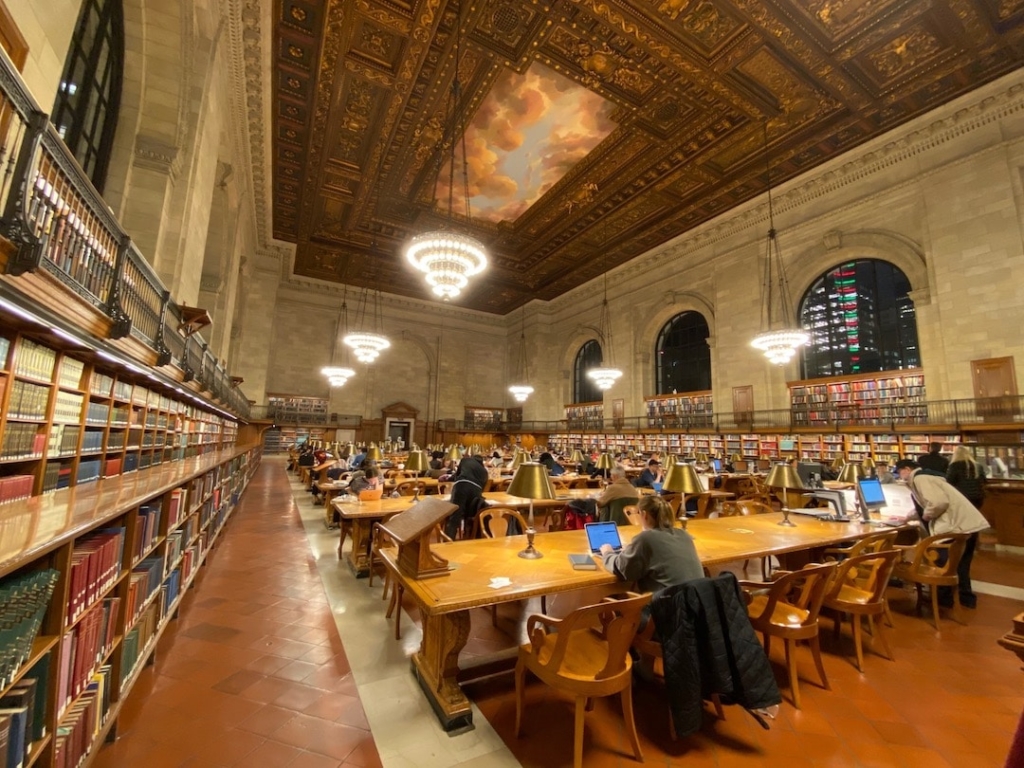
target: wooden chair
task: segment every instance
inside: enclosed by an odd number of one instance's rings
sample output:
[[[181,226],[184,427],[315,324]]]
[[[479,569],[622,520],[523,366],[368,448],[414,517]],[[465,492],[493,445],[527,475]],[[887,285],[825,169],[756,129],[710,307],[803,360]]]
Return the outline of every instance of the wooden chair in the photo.
[[[635,636],[632,645],[641,658],[641,662],[656,675],[664,676],[664,658],[662,644],[655,638],[656,634],[654,619],[650,617],[647,623]],[[724,720],[725,716],[720,697],[716,694],[712,694],[711,700],[718,718]],[[674,742],[677,737],[672,717],[670,712],[669,724],[671,738]]]
[[[610,521],[615,523],[620,526],[630,524],[630,523],[623,510],[628,506],[636,506],[639,502],[639,497],[625,497],[611,500],[606,506],[598,509],[598,519],[601,521]]]
[[[558,476],[550,478],[553,488],[557,491],[563,491],[569,489],[571,481]]]
[[[426,486],[422,481],[416,479],[400,481],[396,486],[396,490],[400,496],[413,496],[417,494],[424,494]]]
[[[454,481],[444,481],[438,483],[438,494],[442,496],[449,497],[451,492]]]
[[[585,476],[574,479],[571,484],[571,488],[576,489],[584,489],[589,488],[589,478]]]
[[[531,615],[527,621],[527,632],[530,642],[520,647],[515,671],[516,691],[516,737],[520,736],[524,701],[526,672],[531,672],[547,685],[570,692],[575,697],[574,768],[583,768],[584,713],[594,698],[620,694],[624,719],[636,761],[644,761],[635,726],[632,702],[632,663],[628,651],[639,625],[641,612],[651,599],[651,594],[628,593],[624,599],[607,598],[598,604],[582,607],[560,620],[541,614]]]
[[[479,515],[479,525],[483,535],[488,538],[496,538],[510,535],[509,530],[511,526],[511,521],[515,520],[519,526],[519,533],[524,533],[527,527],[527,523],[524,517],[515,508],[499,506],[485,508]]]
[[[867,616],[873,625],[872,635],[880,638],[888,659],[895,660],[882,625],[886,610],[885,592],[889,579],[900,553],[892,548],[884,551],[872,551],[848,557],[838,565],[823,603],[823,607],[837,612],[834,621],[835,636],[839,635],[843,614],[850,614],[858,671],[863,671],[862,628],[862,617]]]
[[[821,659],[818,635],[818,616],[832,576],[836,568],[836,563],[810,564],[800,571],[778,573],[776,581],[767,583],[741,581],[740,586],[751,595],[747,613],[755,630],[763,634],[765,653],[769,653],[771,636],[782,638],[785,644],[785,657],[795,708],[800,708],[798,677],[794,654],[795,645],[798,640],[807,640],[823,687],[830,689]]]
[[[822,554],[823,560],[831,560],[840,561],[850,557],[855,557],[862,554],[875,553],[893,549],[899,532],[895,529],[879,531],[868,536],[843,545],[826,548]]]
[[[497,492],[507,492],[508,489],[511,483],[512,477],[508,477],[495,480],[492,481],[491,490]]]
[[[963,624],[960,613],[959,595],[956,588],[958,584],[957,568],[970,534],[936,534],[923,539],[915,547],[896,547],[903,553],[913,552],[912,561],[897,562],[892,575],[906,583],[912,583],[916,586],[917,605],[919,609],[922,599],[922,585],[928,585],[930,590],[934,627],[939,631],[939,617],[938,586],[952,586],[953,602],[952,616],[958,623]]]
[[[565,513],[563,508],[556,508],[551,510],[547,516],[547,532],[553,532],[560,531],[565,529]]]
[[[382,600],[390,598],[388,604],[385,615],[389,620],[395,612],[395,640],[400,639],[400,621],[402,600],[404,593],[404,588],[399,581],[394,578],[389,570],[383,567],[384,586],[383,584]],[[371,541],[371,549],[369,559],[368,586],[372,587],[375,572],[378,567],[382,567],[383,561],[378,552],[392,544],[391,540],[384,532],[379,523],[374,523]]]
[[[639,526],[641,525],[641,517],[637,505],[633,504],[625,506],[622,511],[625,516],[628,520],[630,525]]]

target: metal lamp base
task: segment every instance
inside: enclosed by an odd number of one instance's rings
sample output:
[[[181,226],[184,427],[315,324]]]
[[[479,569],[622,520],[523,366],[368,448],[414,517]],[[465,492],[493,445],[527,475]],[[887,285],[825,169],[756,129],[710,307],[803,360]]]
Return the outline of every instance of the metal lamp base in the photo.
[[[781,526],[792,527],[797,527],[796,524],[789,520],[790,510],[784,507],[781,511],[783,512],[784,519],[777,524]]]
[[[540,559],[544,555],[534,548],[534,539],[536,532],[533,528],[528,528],[526,532],[528,544],[526,548],[518,553],[518,557],[526,559]]]

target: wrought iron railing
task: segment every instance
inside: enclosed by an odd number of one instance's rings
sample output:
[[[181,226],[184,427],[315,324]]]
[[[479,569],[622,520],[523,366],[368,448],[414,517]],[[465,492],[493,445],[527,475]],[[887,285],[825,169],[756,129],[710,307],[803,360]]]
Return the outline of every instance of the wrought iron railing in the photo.
[[[600,434],[701,432],[706,433],[807,432],[856,431],[885,432],[889,431],[956,432],[981,428],[991,429],[1001,427],[1024,430],[1024,396],[1006,396],[993,398],[933,401],[908,405],[823,406],[816,409],[812,418],[806,410],[792,409],[721,413],[586,419],[580,418],[545,421],[499,422],[483,427],[478,423],[450,419],[437,421],[436,429],[446,432],[478,432],[546,434],[571,432]]]
[[[195,378],[217,400],[239,416],[248,417],[249,404],[198,333],[182,337],[180,311],[148,262],[144,259],[63,142],[45,112],[39,108],[7,56],[0,52],[0,234],[16,247],[7,264],[7,274],[16,276],[35,271],[43,271],[110,319],[109,338],[116,339],[130,335],[156,353],[155,366],[174,365],[183,371],[185,381]]]

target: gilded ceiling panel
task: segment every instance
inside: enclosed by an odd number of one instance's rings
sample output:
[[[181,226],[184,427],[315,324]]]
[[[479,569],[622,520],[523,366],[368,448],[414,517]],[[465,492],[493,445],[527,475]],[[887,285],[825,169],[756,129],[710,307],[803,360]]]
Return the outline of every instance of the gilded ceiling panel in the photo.
[[[466,307],[506,314],[530,298],[549,299],[765,191],[763,128],[767,127],[775,182],[797,174],[1024,64],[1024,0],[482,0],[473,6],[442,0],[275,0],[273,79],[274,235],[297,244],[295,273],[424,298],[427,288],[404,265],[400,248],[411,235],[449,219],[445,180],[453,143],[458,151],[473,116],[526,115],[501,78],[544,65],[581,93],[576,124],[563,118],[542,137],[520,129],[524,157],[513,174],[491,162],[480,137],[508,142],[517,122],[478,124],[470,134],[472,175],[470,219],[457,203],[456,223],[483,241],[491,253],[491,268],[458,299]],[[583,150],[574,143],[602,108],[611,131]],[[499,215],[491,215],[477,192],[500,179],[508,192]],[[536,188],[526,178],[544,169],[536,154],[560,158],[558,172]]]

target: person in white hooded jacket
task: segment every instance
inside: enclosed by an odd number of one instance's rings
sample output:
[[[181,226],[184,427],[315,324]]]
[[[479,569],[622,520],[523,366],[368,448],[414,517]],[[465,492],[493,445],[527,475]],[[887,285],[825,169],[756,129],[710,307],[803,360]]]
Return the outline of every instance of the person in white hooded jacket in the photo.
[[[944,477],[923,472],[913,460],[903,459],[896,464],[900,479],[907,483],[915,502],[922,510],[921,516],[928,526],[931,534],[956,533],[970,534],[957,570],[958,576],[958,590],[961,604],[968,608],[975,608],[977,599],[971,587],[970,570],[979,532],[989,527],[987,520],[964,495],[946,481]],[[952,605],[952,594],[945,595],[940,589],[940,603]]]

